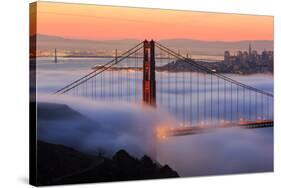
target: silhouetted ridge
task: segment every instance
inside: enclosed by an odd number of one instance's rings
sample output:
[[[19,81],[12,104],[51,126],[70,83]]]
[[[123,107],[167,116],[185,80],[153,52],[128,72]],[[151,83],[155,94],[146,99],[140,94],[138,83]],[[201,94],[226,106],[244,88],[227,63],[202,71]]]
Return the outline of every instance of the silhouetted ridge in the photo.
[[[127,151],[123,150],[116,152],[112,159],[88,155],[77,151],[71,148],[60,145],[51,144],[40,141],[38,141],[38,185],[70,184],[77,183],[105,182],[110,181],[140,180],[143,179],[168,178],[179,177],[176,171],[173,171],[168,165],[162,166],[158,165],[152,161],[150,157],[145,155],[140,160],[131,156]]]

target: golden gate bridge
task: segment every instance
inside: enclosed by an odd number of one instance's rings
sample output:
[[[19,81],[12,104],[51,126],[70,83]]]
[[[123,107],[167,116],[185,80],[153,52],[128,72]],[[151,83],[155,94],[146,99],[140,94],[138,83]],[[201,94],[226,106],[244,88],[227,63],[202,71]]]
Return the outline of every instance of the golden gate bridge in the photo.
[[[254,128],[273,127],[273,94],[269,92],[250,86],[203,66],[192,59],[184,56],[177,52],[153,40],[149,41],[145,40],[118,56],[103,65],[94,67],[89,73],[60,89],[55,92],[55,94],[85,97],[95,100],[100,100],[108,102],[113,101],[123,101],[150,105],[155,108],[165,110],[172,114],[179,123],[179,127],[160,127],[156,128],[157,136],[161,137],[187,135],[200,133],[212,128],[239,127]]]

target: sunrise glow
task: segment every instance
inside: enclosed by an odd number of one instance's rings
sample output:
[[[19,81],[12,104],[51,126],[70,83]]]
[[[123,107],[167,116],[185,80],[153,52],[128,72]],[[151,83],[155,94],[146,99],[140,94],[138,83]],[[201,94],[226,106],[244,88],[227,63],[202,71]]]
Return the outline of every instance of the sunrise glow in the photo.
[[[161,39],[184,38],[212,41],[228,41],[251,40],[273,40],[273,17],[269,16],[242,15],[234,14],[211,13],[152,9],[103,6],[92,5],[70,4],[57,3],[39,2],[38,7],[37,16],[38,20],[37,25],[37,33],[43,34],[60,36],[68,38],[91,39],[123,39],[132,38],[137,39],[152,38],[157,40]]]

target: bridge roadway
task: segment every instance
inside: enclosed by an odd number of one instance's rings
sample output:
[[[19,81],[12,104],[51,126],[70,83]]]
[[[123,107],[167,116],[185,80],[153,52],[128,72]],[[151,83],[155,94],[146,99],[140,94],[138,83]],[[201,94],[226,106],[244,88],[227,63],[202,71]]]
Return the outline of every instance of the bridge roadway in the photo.
[[[218,128],[225,128],[238,127],[251,129],[254,128],[260,128],[273,127],[274,123],[273,121],[269,120],[260,120],[258,121],[248,122],[232,123],[228,123],[215,126],[216,125],[202,125],[190,127],[171,128],[165,127],[158,127],[156,130],[156,132],[157,138],[162,139],[166,138],[167,137],[180,136],[196,134],[203,133]]]

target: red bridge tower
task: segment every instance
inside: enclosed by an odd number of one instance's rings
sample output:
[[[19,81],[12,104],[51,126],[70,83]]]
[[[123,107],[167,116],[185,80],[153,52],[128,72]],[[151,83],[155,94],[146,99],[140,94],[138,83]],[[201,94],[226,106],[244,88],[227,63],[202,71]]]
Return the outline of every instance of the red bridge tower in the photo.
[[[142,87],[143,93],[143,102],[146,104],[156,107],[156,90],[155,71],[155,44],[153,40],[149,41],[145,40],[143,43],[144,54],[143,61],[143,89]]]

